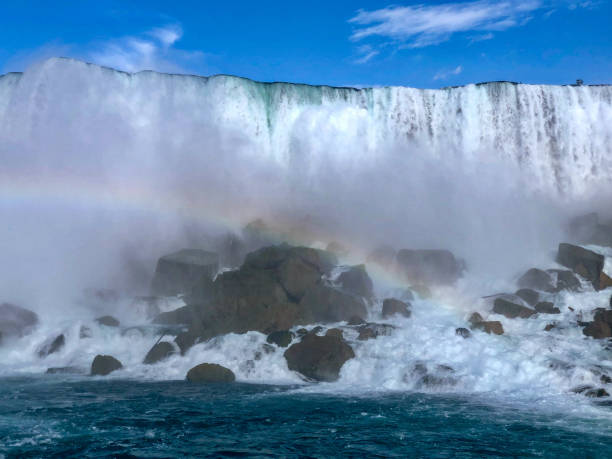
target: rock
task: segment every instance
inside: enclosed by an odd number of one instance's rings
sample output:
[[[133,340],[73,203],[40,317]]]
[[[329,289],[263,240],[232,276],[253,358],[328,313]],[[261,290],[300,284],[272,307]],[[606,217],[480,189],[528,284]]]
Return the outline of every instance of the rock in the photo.
[[[326,331],[325,336],[333,336],[342,339],[343,337],[343,331],[337,328],[333,328]]]
[[[472,329],[482,330],[488,334],[493,334],[502,335],[504,332],[501,322],[497,321],[484,321],[482,317],[479,313],[475,312],[470,316],[469,320]]]
[[[415,284],[436,285],[453,285],[462,274],[465,269],[465,263],[456,259],[454,255],[448,250],[415,250],[401,249],[396,256],[396,260],[398,267],[408,281]]]
[[[176,336],[175,341],[181,351],[181,354],[184,355],[189,349],[200,341],[200,331],[197,329],[192,329],[180,333]]]
[[[357,329],[359,334],[358,336],[358,340],[365,341],[363,340],[375,339],[379,336],[387,336],[391,334],[395,328],[394,326],[387,324],[369,323],[361,326]]]
[[[119,369],[124,368],[120,361],[111,356],[107,355],[97,355],[94,359],[91,366],[91,375],[94,376],[98,375],[105,376]]]
[[[278,280],[286,292],[288,297],[297,303],[302,299],[306,292],[320,281],[322,274],[318,267],[311,264],[296,256],[297,257],[290,257],[282,262],[277,268]]]
[[[556,328],[556,324],[550,323],[545,326],[544,331],[550,331],[555,328]]]
[[[296,331],[297,336],[301,338],[302,337],[308,334],[308,330],[305,328],[301,328]]]
[[[188,305],[183,307],[157,315],[153,320],[153,324],[166,325],[190,325],[196,326],[200,324],[202,319],[199,311],[197,307],[192,305]]]
[[[554,303],[550,302],[540,302],[535,305],[535,308],[536,312],[540,313],[549,314],[560,314],[560,309],[554,306]]]
[[[283,235],[277,230],[273,229],[269,226],[261,219],[257,219],[248,223],[242,230],[243,236],[249,248],[257,248],[266,245],[278,244],[284,239]]]
[[[104,316],[97,318],[95,321],[99,324],[104,326],[113,327],[119,327],[120,325],[120,321],[115,318],[111,316]]]
[[[572,239],[581,244],[591,244],[612,247],[612,226],[600,223],[598,213],[590,213],[585,215],[577,217],[571,220],[569,226],[569,234]]]
[[[203,363],[190,369],[186,376],[187,381],[194,383],[230,383],[235,381],[235,376],[232,371],[218,364]]]
[[[506,317],[511,319],[516,318],[528,318],[535,314],[536,311],[521,305],[510,302],[503,298],[497,298],[494,302],[493,312],[503,315]]]
[[[280,347],[287,347],[291,342],[295,336],[291,331],[285,330],[277,331],[269,334],[266,341],[271,344],[275,344]]]
[[[46,370],[46,374],[83,374],[87,371],[86,370],[82,368],[70,366],[66,366],[68,367],[51,367]]]
[[[308,334],[299,342],[294,344],[285,351],[284,356],[290,370],[295,371],[311,379],[318,381],[336,381],[339,377],[339,373],[342,367],[347,360],[354,358],[354,353],[352,349],[343,338],[334,335],[326,336],[319,336],[312,334]]]
[[[550,274],[545,271],[536,268],[531,268],[517,280],[517,284],[520,288],[536,290],[548,292],[555,292],[555,285],[553,285],[553,280]]]
[[[174,347],[170,342],[163,341],[155,344],[150,350],[147,354],[143,362],[145,364],[154,364],[158,362],[162,361],[177,353]]]
[[[172,296],[180,294],[190,293],[195,285],[199,281],[204,277],[211,279],[216,275],[219,267],[219,258],[217,254],[212,252],[196,249],[184,249],[177,252],[161,257],[158,261],[151,287],[151,294],[157,296]]]
[[[366,271],[365,265],[350,266],[350,269],[341,273],[337,280],[342,289],[356,296],[365,298],[366,300],[371,301],[374,297],[372,281]]]
[[[560,264],[572,270],[592,283],[593,287],[597,290],[605,288],[599,285],[602,281],[601,276],[604,264],[604,259],[603,255],[593,252],[582,247],[562,242],[559,246],[556,261]]]
[[[460,336],[465,339],[465,338],[469,338],[471,336],[471,332],[466,328],[457,328],[455,331],[456,335]]]
[[[248,254],[243,265],[244,268],[265,269],[277,269],[282,263],[291,258],[299,258],[306,263],[316,268],[322,274],[329,274],[333,268],[337,265],[338,261],[335,255],[326,251],[307,247],[296,247],[284,244],[261,248]]]
[[[407,317],[411,317],[411,312],[409,308],[409,304],[403,302],[399,300],[392,298],[388,298],[383,301],[382,314],[383,318],[388,318],[394,315],[398,314]]]
[[[323,327],[321,326],[315,326],[307,333],[312,334],[318,334],[322,332],[323,331]]]
[[[29,333],[38,323],[38,316],[33,312],[24,308],[8,303],[0,304],[0,343],[4,339],[23,336]]]
[[[554,269],[550,269],[546,271],[551,275],[556,276],[556,284],[555,291],[558,292],[564,290],[572,291],[576,291],[580,290],[581,286],[581,282],[572,271],[566,270]]]
[[[582,386],[578,386],[571,391],[578,394],[582,394],[587,397],[592,398],[596,398],[605,397],[609,396],[608,392],[602,388],[594,388],[588,385],[584,385]]]
[[[44,345],[38,352],[39,358],[44,358],[51,354],[56,353],[64,347],[65,343],[65,335],[61,334],[50,342]]]
[[[352,326],[361,325],[366,323],[366,321],[362,318],[359,316],[351,316],[347,322],[347,325]]]
[[[299,304],[301,316],[304,323],[324,323],[345,321],[354,316],[364,317],[367,316],[367,310],[363,301],[350,294],[338,290],[330,286],[319,284],[310,289],[302,299]]]
[[[612,331],[610,326],[606,323],[602,321],[594,321],[589,323],[583,330],[583,335],[592,337],[596,339],[600,339],[612,337]]]
[[[536,291],[528,288],[524,288],[515,292],[515,295],[519,297],[525,301],[525,302],[531,306],[534,306],[538,302],[540,294]]]
[[[203,275],[200,279],[196,281],[192,288],[190,293],[183,298],[185,302],[193,304],[199,304],[210,301],[214,295],[214,282],[212,278],[207,275]]]
[[[384,268],[390,268],[393,264],[396,257],[396,251],[393,247],[386,245],[381,245],[376,248],[368,255],[367,260],[368,263],[375,263]]]
[[[430,370],[425,363],[417,362],[413,367],[411,373],[413,378],[416,378],[415,388],[434,388],[446,386],[453,386],[457,384],[457,379],[453,375],[455,371],[452,367],[445,365],[437,365],[432,369]]]

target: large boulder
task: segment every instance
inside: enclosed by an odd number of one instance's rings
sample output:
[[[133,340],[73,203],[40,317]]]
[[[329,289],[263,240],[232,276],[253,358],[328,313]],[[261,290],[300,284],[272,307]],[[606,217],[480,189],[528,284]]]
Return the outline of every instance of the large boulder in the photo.
[[[51,354],[55,353],[61,350],[65,345],[65,338],[64,334],[61,334],[52,340],[46,343],[39,349],[38,354],[40,358],[44,358]]]
[[[177,353],[174,347],[171,343],[164,341],[155,344],[150,350],[145,357],[143,364],[154,364],[158,362],[162,361]]]
[[[560,311],[561,312],[559,308],[554,306],[554,303],[550,302],[538,302],[535,306],[536,313],[537,312],[541,314],[560,314]]]
[[[604,261],[604,256],[579,246],[566,243],[561,243],[558,248],[558,252],[556,260],[558,263],[570,269],[592,283],[593,287],[597,290],[604,289],[607,276],[603,273]]]
[[[38,316],[33,312],[24,308],[8,303],[0,304],[0,344],[3,339],[23,336],[29,333],[38,323]]]
[[[547,272],[556,278],[556,284],[555,291],[559,292],[563,290],[574,291],[578,291],[581,287],[581,283],[577,276],[573,272],[568,270],[552,269],[548,269]]]
[[[171,296],[190,293],[195,285],[203,276],[212,279],[216,274],[219,267],[219,258],[217,254],[212,252],[196,249],[184,249],[177,252],[161,257],[158,262],[151,287],[151,291],[152,295],[163,296]]]
[[[515,318],[528,318],[537,313],[536,311],[519,304],[514,303],[503,298],[500,297],[495,299],[494,303],[493,312],[503,315],[508,318],[512,319]]]
[[[388,336],[392,334],[396,327],[389,324],[367,323],[362,325],[357,328],[358,333],[358,340],[365,341],[371,339],[375,339],[380,336]]]
[[[400,315],[406,317],[411,317],[410,304],[393,298],[388,298],[383,301],[382,314],[383,318],[388,318],[394,315]]]
[[[337,282],[342,289],[356,296],[365,298],[366,300],[370,301],[374,298],[373,287],[373,283],[368,274],[364,265],[351,266],[348,270],[341,273],[337,279]]]
[[[597,308],[595,312],[593,321],[587,323],[587,324],[583,330],[583,335],[592,337],[596,339],[600,339],[612,337],[612,310]]]
[[[337,257],[332,253],[323,250],[306,247],[297,247],[286,244],[264,247],[247,255],[243,264],[243,268],[268,269],[275,269],[281,266],[282,263],[292,258],[299,258],[306,263],[316,268],[322,274],[328,274],[338,263]]]
[[[218,364],[203,363],[190,369],[186,376],[187,381],[194,383],[230,383],[235,381],[235,376],[232,371]]]
[[[91,366],[91,370],[90,374],[93,376],[99,375],[100,376],[105,376],[119,369],[123,368],[122,363],[114,357],[107,355],[97,355],[94,359]]]
[[[346,361],[354,357],[355,355],[351,346],[347,344],[345,340],[335,334],[323,336],[319,336],[314,334],[308,334],[299,342],[291,346],[285,351],[284,356],[290,370],[298,372],[308,378],[318,381],[336,381],[339,377],[340,370]]]
[[[193,305],[187,305],[174,310],[162,313],[156,316],[153,320],[153,324],[164,325],[180,325],[195,326],[201,322],[201,314],[199,308]]]
[[[517,285],[522,289],[529,289],[547,292],[555,292],[555,287],[552,276],[545,271],[537,268],[531,268],[517,280]]]
[[[299,304],[302,323],[324,323],[346,321],[355,316],[362,317],[367,317],[367,310],[362,300],[352,295],[323,284],[319,284],[310,289],[302,299]]]
[[[523,288],[515,292],[515,295],[523,300],[532,307],[538,302],[540,295],[537,291],[527,288]]]
[[[414,250],[402,249],[397,253],[396,258],[398,269],[401,271],[408,281],[414,284],[437,285],[453,285],[462,274],[465,269],[465,265],[463,261],[459,260],[448,250]]]

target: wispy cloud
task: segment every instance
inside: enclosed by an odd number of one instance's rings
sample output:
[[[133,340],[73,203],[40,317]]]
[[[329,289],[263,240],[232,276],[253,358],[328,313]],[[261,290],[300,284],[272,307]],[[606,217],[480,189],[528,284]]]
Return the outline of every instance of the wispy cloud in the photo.
[[[142,70],[153,70],[172,73],[185,73],[189,63],[203,58],[204,54],[200,52],[187,51],[179,49],[175,45],[181,38],[183,34],[182,29],[179,24],[173,24],[152,29],[138,36],[128,36],[100,43],[88,54],[87,59],[98,64],[130,72],[134,72]]]
[[[369,37],[377,36],[402,42],[409,47],[417,48],[437,44],[447,40],[456,33],[475,31],[501,31],[524,24],[529,19],[530,13],[544,6],[540,0],[497,1],[489,0],[480,0],[466,3],[451,3],[434,5],[394,6],[372,11],[360,10],[349,22],[357,26],[350,38],[355,42]]]
[[[368,62],[373,58],[379,54],[380,52],[369,45],[365,45],[357,48],[357,51],[359,55],[353,62],[357,64],[364,64]]]
[[[455,68],[451,70],[446,70],[440,71],[435,74],[433,78],[433,80],[437,81],[438,80],[442,80],[446,79],[451,76],[455,75],[459,75],[463,71],[463,67],[460,65]]]

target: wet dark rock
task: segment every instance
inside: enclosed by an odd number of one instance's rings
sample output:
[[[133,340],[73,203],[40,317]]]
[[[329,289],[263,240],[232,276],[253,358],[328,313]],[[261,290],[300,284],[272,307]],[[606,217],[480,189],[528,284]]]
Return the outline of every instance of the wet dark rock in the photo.
[[[456,335],[460,336],[465,339],[465,338],[469,338],[471,336],[471,332],[466,328],[457,328],[455,331]]]
[[[180,333],[176,336],[175,341],[181,351],[181,354],[184,355],[189,349],[200,341],[200,335],[201,333],[197,330],[192,329]]]
[[[600,380],[602,383],[606,384],[610,384],[612,383],[612,379],[610,376],[603,374],[605,375],[601,375]]]
[[[61,350],[65,345],[65,335],[61,334],[50,342],[44,344],[42,348],[38,352],[39,358],[44,358],[51,354],[55,353]]]
[[[528,288],[524,288],[515,292],[515,295],[519,297],[525,301],[525,302],[531,306],[534,306],[538,302],[540,295],[537,291]]]
[[[145,364],[154,364],[167,359],[176,353],[174,346],[169,342],[163,341],[155,344],[150,350],[147,354],[143,362]]]
[[[342,339],[343,337],[343,331],[337,328],[333,328],[326,331],[325,336],[333,336]]]
[[[612,331],[610,326],[606,323],[602,321],[594,321],[587,324],[587,325],[583,330],[583,335],[592,337],[596,339],[602,339],[612,337]]]
[[[95,321],[99,324],[104,326],[113,327],[119,327],[120,325],[120,321],[115,318],[111,316],[104,316],[97,318]]]
[[[326,251],[330,252],[339,257],[346,257],[349,253],[348,249],[340,243],[336,241],[332,241],[326,246]]]
[[[307,247],[297,247],[286,244],[282,244],[262,248],[248,254],[243,265],[244,268],[261,269],[276,269],[280,267],[282,263],[292,258],[298,258],[316,268],[322,274],[329,274],[338,263],[337,257],[333,254],[326,251]]]
[[[383,318],[388,318],[394,315],[401,315],[405,317],[411,317],[410,305],[402,301],[392,298],[388,298],[383,301],[382,314]]]
[[[317,266],[312,264],[298,256],[291,256],[284,260],[276,269],[278,275],[278,279],[290,299],[297,302],[301,300],[307,291],[316,285],[321,279],[322,273]]]
[[[592,322],[587,322],[583,332],[584,335],[592,337],[596,339],[600,339],[612,337],[612,310],[597,308],[594,312],[594,318]]]
[[[602,278],[602,274],[607,277],[602,271],[604,264],[604,259],[603,255],[593,252],[582,247],[562,242],[559,246],[556,261],[560,264],[570,269],[592,283],[593,287],[597,290],[604,288],[605,278]]]
[[[363,340],[375,339],[380,336],[387,336],[391,335],[393,331],[396,327],[386,324],[369,323],[359,327],[357,330],[359,334],[358,336],[358,340],[365,341]]]
[[[535,308],[536,312],[546,314],[560,314],[560,309],[554,306],[554,303],[550,302],[540,302],[535,305]]]
[[[531,268],[517,280],[517,284],[520,288],[536,290],[547,292],[555,292],[555,286],[551,275],[545,271],[535,268]]]
[[[82,374],[86,373],[86,370],[82,368],[71,366],[67,366],[65,367],[51,367],[46,370],[46,374]]]
[[[546,271],[551,275],[556,277],[556,284],[555,291],[557,292],[565,290],[570,291],[578,291],[581,287],[581,283],[577,276],[571,271],[567,270],[554,269],[550,269]]]
[[[547,332],[552,330],[552,329],[556,328],[556,324],[555,324],[550,323],[545,326],[544,331],[548,331]]]
[[[196,249],[184,249],[177,252],[161,257],[158,261],[151,287],[151,294],[157,296],[171,296],[190,293],[197,282],[204,277],[211,279],[216,275],[219,267],[219,258],[217,254],[212,252]]]
[[[362,300],[348,293],[336,289],[330,286],[319,284],[309,290],[299,303],[303,323],[324,323],[345,321],[355,316],[363,317],[367,316],[367,310]]]
[[[227,368],[217,364],[203,363],[190,369],[186,376],[187,381],[194,383],[230,383],[235,381],[235,376],[233,372]]]
[[[359,316],[351,316],[347,322],[347,325],[352,326],[361,325],[366,323],[366,321],[362,318]]]
[[[34,312],[13,304],[8,303],[0,304],[0,343],[4,339],[23,336],[29,333],[38,323],[38,316]]]
[[[475,312],[470,316],[469,320],[472,329],[481,330],[488,334],[493,334],[502,335],[504,332],[501,322],[497,321],[484,321],[482,317],[479,313]]]
[[[91,366],[91,375],[94,376],[98,375],[105,376],[119,369],[124,368],[120,361],[113,357],[108,355],[97,355],[94,359]]]
[[[585,392],[593,388],[593,386],[587,385],[581,385],[573,388],[570,390],[574,393],[580,394]]]
[[[354,358],[354,353],[352,349],[343,338],[334,335],[324,336],[319,336],[312,334],[308,334],[299,342],[294,344],[285,351],[284,356],[290,370],[295,371],[310,379],[318,381],[335,381],[339,378],[339,374],[342,367],[347,360]]]
[[[296,329],[296,333],[298,337],[302,337],[308,334],[308,330],[305,328],[301,328],[297,330]]]
[[[364,265],[353,266],[340,274],[337,280],[342,289],[356,296],[366,298],[369,302],[374,298],[373,287],[373,283],[368,274]]]
[[[598,389],[591,389],[584,392],[585,397],[596,398],[607,397],[610,395],[609,394],[605,389],[601,388],[596,388]]]
[[[156,316],[153,321],[154,324],[165,325],[186,325],[199,324],[201,321],[201,316],[197,307],[192,305],[188,305],[174,310],[162,313]]]
[[[277,331],[272,333],[267,336],[267,342],[271,344],[275,344],[280,347],[287,347],[291,342],[295,336],[291,331],[286,330]]]
[[[570,221],[569,228],[569,236],[576,242],[582,244],[591,244],[612,247],[612,226],[600,222],[599,215],[596,213],[591,213],[574,218]]]
[[[445,365],[436,365],[432,368],[421,362],[417,362],[413,367],[411,372],[412,378],[416,378],[415,386],[417,389],[424,388],[436,388],[453,386],[457,384],[457,379],[453,375],[455,372],[452,367]]]
[[[402,249],[397,253],[396,258],[397,266],[409,282],[416,284],[433,285],[453,285],[462,274],[465,269],[465,263],[457,259],[449,250],[414,250]]]
[[[503,315],[506,317],[511,319],[516,318],[529,318],[537,312],[534,310],[526,307],[522,305],[516,304],[506,300],[503,298],[497,298],[494,302],[493,312]]]
[[[310,330],[309,331],[308,333],[311,334],[318,334],[322,332],[323,331],[323,327],[321,326],[316,326]]]

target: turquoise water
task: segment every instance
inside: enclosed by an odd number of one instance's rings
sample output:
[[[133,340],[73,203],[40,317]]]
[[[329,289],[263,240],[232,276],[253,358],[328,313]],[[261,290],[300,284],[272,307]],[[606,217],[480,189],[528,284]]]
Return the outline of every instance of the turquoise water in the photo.
[[[556,414],[482,401],[475,397],[405,393],[370,396],[343,396],[306,393],[299,388],[243,384],[221,385],[192,385],[185,382],[139,382],[127,380],[72,380],[36,377],[4,379],[0,381],[0,457],[132,457],[219,456],[304,457],[354,456],[393,457],[419,456],[434,457],[610,457],[612,445],[612,422]]]

